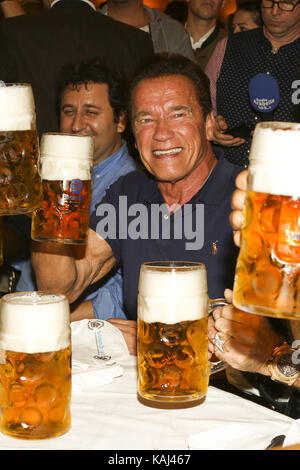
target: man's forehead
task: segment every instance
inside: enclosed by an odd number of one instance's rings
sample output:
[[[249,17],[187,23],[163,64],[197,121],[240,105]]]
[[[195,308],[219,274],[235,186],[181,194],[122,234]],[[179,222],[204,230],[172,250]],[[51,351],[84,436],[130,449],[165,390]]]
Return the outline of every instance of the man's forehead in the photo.
[[[138,82],[133,91],[133,96],[141,93],[145,93],[158,92],[166,89],[173,90],[174,88],[178,89],[179,82],[180,84],[180,90],[185,91],[191,90],[196,91],[195,85],[191,79],[187,76],[182,74],[172,74],[168,75],[164,75],[151,78],[145,78]]]
[[[108,86],[104,83],[89,82],[85,83],[68,84],[63,90],[63,94],[70,93],[85,95],[89,94],[102,95],[106,92],[108,93]]]
[[[62,102],[70,100],[74,100],[82,102],[96,102],[100,103],[104,101],[109,101],[108,88],[107,84],[101,83],[94,83],[90,82],[86,84],[85,83],[71,84],[65,87],[62,93]]]
[[[197,91],[194,82],[187,76],[179,74],[168,75],[151,78],[146,78],[140,81],[133,90],[132,97],[132,103],[134,107],[138,101],[139,104],[148,101],[155,100],[155,97],[159,98],[162,94],[164,98],[172,97],[172,99],[176,98],[180,99],[184,96],[185,98],[192,97],[197,98]]]

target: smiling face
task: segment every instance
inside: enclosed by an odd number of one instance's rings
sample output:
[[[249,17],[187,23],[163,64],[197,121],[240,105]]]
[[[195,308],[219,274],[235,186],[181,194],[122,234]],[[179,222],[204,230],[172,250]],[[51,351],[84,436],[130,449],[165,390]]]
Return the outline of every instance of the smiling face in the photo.
[[[208,139],[212,141],[213,119],[212,113],[204,120],[202,110],[199,103],[195,87],[190,79],[182,75],[170,75],[151,79],[146,79],[138,83],[132,94],[132,121],[136,144],[142,162],[146,168],[158,181],[174,183],[185,179],[192,174],[201,163],[211,158],[211,148]]]
[[[61,101],[60,124],[61,132],[77,135],[85,135],[92,136],[94,140],[94,166],[117,151],[121,145],[121,134],[124,130],[126,125],[126,119],[123,113],[118,122],[115,122],[114,113],[109,101],[108,90],[108,85],[103,83],[89,83],[87,86],[83,85],[78,85],[75,89],[69,86],[63,90]]]

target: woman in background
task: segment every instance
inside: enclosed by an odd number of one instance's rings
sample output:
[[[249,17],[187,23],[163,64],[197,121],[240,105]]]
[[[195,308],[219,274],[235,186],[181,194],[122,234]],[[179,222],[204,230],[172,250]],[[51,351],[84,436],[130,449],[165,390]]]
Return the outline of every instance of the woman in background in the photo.
[[[253,29],[257,28],[262,26],[262,20],[261,16],[260,7],[257,2],[246,2],[241,5],[237,8],[236,12],[229,16],[227,22],[227,26],[230,33],[236,33]]]

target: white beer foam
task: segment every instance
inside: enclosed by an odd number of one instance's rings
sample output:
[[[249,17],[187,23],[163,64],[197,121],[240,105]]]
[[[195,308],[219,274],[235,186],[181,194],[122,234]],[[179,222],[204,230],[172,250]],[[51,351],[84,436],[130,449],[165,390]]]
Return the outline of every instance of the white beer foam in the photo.
[[[32,353],[40,353],[60,350],[68,347],[71,343],[70,334],[70,318],[69,303],[65,296],[58,294],[43,294],[39,292],[17,292],[19,293],[9,294],[1,298],[0,315],[0,348],[17,352]],[[10,300],[8,303],[5,299]]]
[[[299,173],[300,169],[300,123],[276,122],[264,122],[256,125],[253,136],[252,141],[249,158],[249,189],[258,192],[298,197],[300,194]]]
[[[143,271],[139,284],[138,305],[138,314],[140,319],[147,323],[158,322],[169,324],[174,324],[183,321],[195,321],[208,315],[208,309],[209,301],[207,291],[207,281],[205,268],[202,270],[194,270],[173,272]]]
[[[32,89],[30,84],[7,84],[7,86],[0,86],[0,131],[34,130],[36,127],[35,104]]]
[[[94,142],[92,136],[79,136],[67,134],[43,134],[41,141],[40,151],[41,155],[41,177],[45,180],[70,180],[74,179],[87,180],[91,180],[91,170],[94,151]]]

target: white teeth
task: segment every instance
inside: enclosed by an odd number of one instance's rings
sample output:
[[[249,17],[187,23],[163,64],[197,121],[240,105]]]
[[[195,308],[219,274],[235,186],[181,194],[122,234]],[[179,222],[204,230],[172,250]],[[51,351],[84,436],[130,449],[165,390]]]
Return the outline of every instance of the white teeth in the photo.
[[[169,155],[178,153],[182,150],[181,146],[180,148],[174,148],[167,150],[157,150],[153,151],[154,154],[158,156],[163,155]]]

